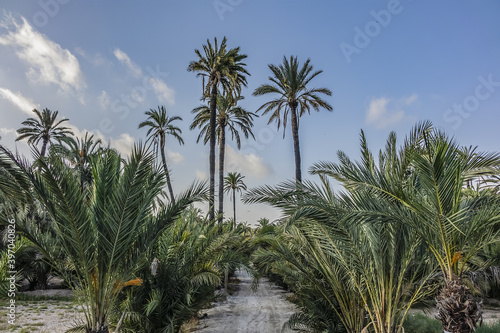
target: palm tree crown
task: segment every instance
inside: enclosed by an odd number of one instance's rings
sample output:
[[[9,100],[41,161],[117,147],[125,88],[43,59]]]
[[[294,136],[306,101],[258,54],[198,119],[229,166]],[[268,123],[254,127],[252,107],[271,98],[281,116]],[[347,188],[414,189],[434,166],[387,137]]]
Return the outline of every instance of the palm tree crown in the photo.
[[[236,140],[238,149],[241,149],[241,138],[238,129],[244,134],[245,138],[251,137],[255,138],[251,129],[253,126],[253,117],[259,117],[254,113],[250,112],[241,107],[236,105],[231,96],[227,94],[218,94],[217,99],[217,107],[216,126],[215,130],[216,134],[216,140],[220,143],[221,131],[227,127],[231,134],[231,138]],[[210,134],[210,107],[206,105],[203,105],[191,110],[196,115],[189,129],[201,128],[197,140],[198,143],[203,137],[203,143],[205,144],[209,142]],[[238,96],[237,101],[244,99],[244,96]]]
[[[189,62],[188,71],[197,72],[197,76],[203,77],[203,99],[210,98],[210,133],[209,137],[210,147],[209,160],[210,174],[209,197],[209,218],[214,219],[215,215],[214,206],[215,184],[215,147],[216,135],[215,131],[216,123],[216,105],[217,101],[218,87],[221,86],[223,91],[230,92],[236,97],[241,94],[241,86],[247,86],[246,75],[249,75],[245,68],[246,64],[242,62],[247,56],[239,53],[239,47],[227,50],[227,39],[224,37],[220,46],[214,37],[214,46],[207,38],[207,44],[203,45],[204,55],[198,50],[194,49],[199,60]],[[208,80],[205,85],[205,78]]]
[[[214,46],[207,38],[207,45],[203,45],[204,55],[196,48],[195,52],[198,57],[198,61],[191,61],[188,67],[188,71],[197,72],[197,76],[203,77],[203,95],[204,99],[211,96],[213,89],[222,86],[224,91],[231,91],[238,95],[241,93],[241,86],[247,86],[246,75],[250,75],[245,68],[246,64],[241,62],[248,56],[239,53],[240,49],[239,47],[227,50],[227,40],[225,36],[219,46],[216,38],[214,38]],[[207,79],[206,85],[205,78]]]
[[[95,157],[100,153],[102,143],[101,139],[95,140],[94,135],[91,135],[88,131],[83,138],[73,138],[72,135],[62,139],[61,143],[55,144],[50,147],[50,155],[55,154],[66,159],[76,172],[80,182],[81,188],[83,189],[85,185],[89,185],[92,181],[91,158]]]
[[[26,127],[22,127],[17,130],[19,135],[16,141],[22,140],[27,138],[30,145],[36,145],[42,140],[42,145],[41,156],[45,156],[47,145],[54,139],[59,141],[72,133],[68,127],[59,126],[64,122],[69,120],[67,119],[63,119],[57,122],[56,121],[58,111],[53,112],[46,108],[41,112],[33,108],[33,112],[37,115],[38,119],[32,118],[31,117],[21,123]]]
[[[298,131],[299,125],[299,118],[306,113],[310,114],[311,108],[318,111],[322,108],[332,112],[332,106],[321,98],[320,93],[331,97],[332,93],[328,88],[306,88],[311,80],[323,72],[320,70],[315,72],[308,58],[299,70],[299,63],[296,57],[291,56],[289,60],[284,55],[283,64],[278,66],[272,65],[268,65],[273,74],[269,79],[272,84],[264,84],[258,87],[253,93],[254,96],[258,96],[270,94],[277,94],[276,98],[263,104],[258,110],[263,110],[263,115],[272,111],[268,124],[274,121],[277,123],[278,130],[283,123],[283,135],[284,137],[289,113],[291,118],[295,157],[296,173],[296,180],[300,182],[301,178],[299,139]]]
[[[181,136],[182,130],[174,125],[172,124],[178,120],[182,120],[182,118],[178,116],[169,117],[164,106],[159,106],[158,109],[151,109],[144,113],[148,116],[147,120],[140,123],[138,128],[148,127],[147,136],[155,141],[157,150],[159,149],[161,154],[163,167],[166,175],[167,183],[171,200],[175,202],[174,196],[167,164],[165,153],[165,149],[166,135],[170,135],[177,139],[180,144],[185,144]]]

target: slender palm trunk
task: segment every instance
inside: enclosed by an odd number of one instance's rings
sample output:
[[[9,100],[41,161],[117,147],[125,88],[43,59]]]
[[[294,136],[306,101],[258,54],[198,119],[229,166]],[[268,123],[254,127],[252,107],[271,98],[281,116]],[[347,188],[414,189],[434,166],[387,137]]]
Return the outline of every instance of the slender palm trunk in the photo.
[[[298,120],[296,112],[297,105],[293,105],[292,104],[291,109],[292,132],[294,146],[295,164],[295,168],[296,170],[295,175],[296,181],[297,183],[301,183],[301,161],[299,143],[298,124]]]
[[[44,138],[42,147],[41,152],[41,156],[44,157],[45,157],[46,149],[48,142],[49,141],[45,139]]]
[[[234,217],[233,222],[234,224],[234,228],[236,228],[236,207],[235,194],[236,190],[237,189],[233,188],[233,207]]]
[[[227,264],[225,268],[225,274],[224,285],[226,296],[228,293],[228,289],[229,273],[229,267]]]
[[[214,209],[215,205],[215,143],[216,139],[215,135],[216,121],[216,112],[217,90],[217,86],[213,84],[211,93],[210,110],[210,134],[209,143],[210,147],[209,160],[210,177],[209,200],[209,219],[214,221],[215,215]]]
[[[225,125],[221,123],[220,127],[219,150],[219,190],[218,194],[219,198],[219,222],[222,223],[223,219],[223,215],[224,183],[224,170],[225,148]]]
[[[160,147],[162,160],[163,166],[166,176],[169,193],[172,203],[176,204],[175,203],[175,200],[172,188],[171,181],[166,161],[165,150],[164,151],[165,143],[165,138],[164,134],[162,134],[160,140]]]

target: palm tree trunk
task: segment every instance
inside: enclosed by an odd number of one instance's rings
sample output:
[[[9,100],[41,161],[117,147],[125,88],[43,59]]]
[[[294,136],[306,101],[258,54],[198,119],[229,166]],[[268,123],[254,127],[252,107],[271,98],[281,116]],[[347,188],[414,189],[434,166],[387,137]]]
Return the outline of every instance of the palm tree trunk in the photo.
[[[235,193],[236,189],[234,187],[233,190],[233,206],[234,218],[233,222],[234,226],[235,229],[236,227],[236,208]]]
[[[209,179],[210,177],[209,192],[209,219],[214,221],[215,215],[214,211],[215,199],[215,145],[216,137],[215,139],[216,117],[217,86],[215,85],[212,86],[210,105],[210,134],[209,143],[210,147],[209,160],[209,166],[210,172]]]
[[[436,305],[438,312],[438,318],[441,322],[444,330],[453,333],[470,333],[474,331],[477,323],[481,321],[482,315],[482,311],[480,306],[474,298],[470,289],[464,285],[460,278],[456,278],[449,281],[448,280],[440,293],[436,298]]]
[[[42,147],[41,152],[41,156],[44,157],[45,157],[46,149],[48,142],[48,140],[45,140],[44,138]]]
[[[171,200],[175,205],[175,200],[171,183],[171,181],[166,161],[165,150],[164,151],[165,143],[165,137],[163,133],[160,138],[160,146],[162,161],[167,181],[167,184]]]
[[[296,182],[299,183],[301,182],[301,161],[299,143],[298,125],[298,121],[296,111],[297,106],[292,104],[291,109],[292,132],[294,148],[295,162],[295,174]]]
[[[224,191],[223,193],[224,187],[224,170],[225,148],[225,127],[222,123],[220,126],[219,155],[219,190],[218,194],[219,198],[219,223],[223,223],[223,207]]]
[[[226,295],[228,295],[228,288],[229,272],[229,267],[227,264],[225,268],[225,273],[224,286]]]

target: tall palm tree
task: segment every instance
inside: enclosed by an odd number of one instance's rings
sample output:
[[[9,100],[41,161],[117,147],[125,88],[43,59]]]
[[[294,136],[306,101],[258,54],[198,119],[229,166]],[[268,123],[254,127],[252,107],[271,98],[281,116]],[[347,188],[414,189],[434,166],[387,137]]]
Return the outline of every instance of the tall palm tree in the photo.
[[[64,122],[69,120],[67,119],[63,119],[57,122],[56,121],[58,111],[53,112],[46,108],[41,112],[34,108],[33,111],[39,119],[31,118],[31,117],[21,123],[26,127],[19,128],[17,131],[19,135],[16,141],[24,139],[28,139],[28,144],[37,145],[41,140],[42,144],[42,148],[40,154],[44,158],[46,150],[48,144],[55,140],[59,141],[72,133],[68,127],[59,126]]]
[[[173,193],[170,176],[165,155],[165,149],[166,135],[170,135],[177,139],[180,144],[185,144],[181,136],[182,130],[172,124],[177,120],[182,120],[182,118],[178,116],[168,117],[164,106],[159,106],[158,109],[151,109],[144,113],[148,116],[147,120],[140,123],[138,128],[149,127],[147,133],[149,137],[154,139],[157,144],[159,139],[159,146],[155,146],[160,150],[164,171],[166,176],[168,189],[172,202],[175,202],[175,198]]]
[[[226,133],[226,127],[230,131],[232,139],[236,139],[237,147],[239,150],[241,147],[241,141],[239,131],[243,132],[245,138],[251,137],[255,139],[252,129],[253,125],[253,117],[257,115],[244,109],[236,105],[237,101],[244,98],[240,95],[236,100],[228,93],[223,94],[218,94],[217,99],[216,136],[219,146],[219,189],[218,193],[219,197],[219,221],[222,222],[223,216],[224,173]],[[205,145],[209,141],[210,127],[210,110],[209,106],[199,106],[191,112],[196,114],[190,129],[201,128],[200,133],[197,139],[197,143],[203,136]]]
[[[224,192],[228,192],[232,190],[233,198],[233,205],[234,219],[233,224],[234,222],[234,227],[236,227],[236,198],[235,196],[237,191],[241,193],[242,191],[247,189],[246,185],[243,181],[244,176],[237,172],[230,172],[224,179]]]
[[[272,84],[264,84],[258,87],[253,93],[254,96],[258,96],[270,94],[277,94],[276,98],[263,104],[258,110],[263,110],[263,115],[272,112],[268,124],[274,121],[277,122],[278,130],[283,123],[283,137],[284,137],[289,113],[291,120],[292,134],[294,147],[295,165],[295,177],[297,182],[301,182],[301,163],[299,139],[299,118],[306,113],[310,113],[311,108],[318,111],[322,108],[332,112],[332,106],[321,98],[320,93],[331,97],[332,93],[328,88],[308,88],[307,85],[318,75],[322,73],[322,70],[314,71],[309,59],[307,59],[300,69],[297,57],[290,56],[289,61],[285,55],[283,59],[283,64],[276,66],[272,64],[268,65],[274,76],[269,78]]]
[[[214,220],[215,214],[215,197],[215,174],[216,114],[218,88],[221,87],[223,91],[231,92],[235,97],[241,94],[241,86],[247,86],[246,75],[250,75],[245,68],[246,64],[242,62],[248,55],[240,54],[240,47],[227,50],[226,37],[224,37],[220,46],[214,37],[214,46],[207,38],[207,44],[203,46],[204,55],[197,49],[194,50],[199,59],[189,62],[188,71],[197,72],[197,76],[202,76],[203,80],[203,99],[210,98],[210,120],[209,143],[210,147],[209,160],[210,176],[209,193],[209,218]],[[208,80],[205,86],[205,78]]]

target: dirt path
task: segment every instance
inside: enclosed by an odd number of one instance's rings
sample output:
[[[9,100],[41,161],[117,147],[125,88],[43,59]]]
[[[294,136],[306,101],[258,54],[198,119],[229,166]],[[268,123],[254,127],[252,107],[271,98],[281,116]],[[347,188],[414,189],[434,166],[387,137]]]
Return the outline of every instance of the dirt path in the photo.
[[[197,333],[277,333],[281,332],[282,326],[296,310],[294,305],[287,301],[285,298],[286,293],[280,288],[271,283],[265,278],[261,279],[258,290],[254,293],[251,289],[252,278],[245,272],[237,272],[237,278],[239,279],[238,290],[228,297],[226,302],[218,303],[215,307],[207,310],[207,317],[199,321]]]

